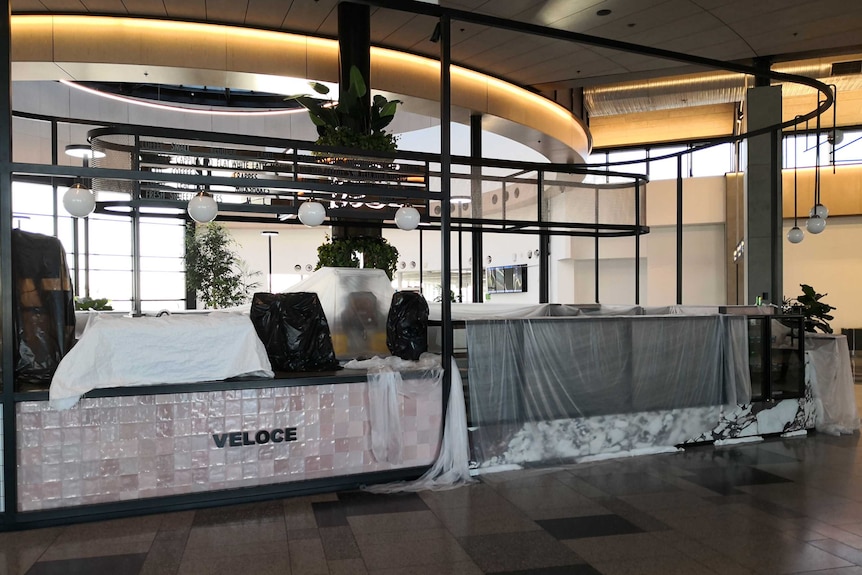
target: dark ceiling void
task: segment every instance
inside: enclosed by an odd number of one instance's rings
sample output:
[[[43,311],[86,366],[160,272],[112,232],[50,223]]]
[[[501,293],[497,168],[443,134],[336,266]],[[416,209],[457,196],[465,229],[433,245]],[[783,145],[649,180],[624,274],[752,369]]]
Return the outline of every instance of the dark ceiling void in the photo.
[[[295,100],[286,100],[284,95],[278,94],[209,86],[172,85],[158,84],[106,82],[78,82],[78,84],[90,89],[131,98],[167,104],[175,104],[242,109],[295,109],[300,107]]]

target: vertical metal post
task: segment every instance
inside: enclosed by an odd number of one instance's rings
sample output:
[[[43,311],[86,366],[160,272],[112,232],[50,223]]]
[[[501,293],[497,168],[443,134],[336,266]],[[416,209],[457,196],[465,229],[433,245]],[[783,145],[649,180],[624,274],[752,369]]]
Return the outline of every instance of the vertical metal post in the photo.
[[[635,280],[635,305],[640,305],[640,292],[639,288],[640,270],[640,189],[640,180],[636,180],[634,189],[635,197]]]
[[[5,54],[0,60],[0,212],[0,324],[2,356],[0,362],[2,382],[3,448],[4,519],[9,522],[14,521],[17,507],[17,461],[16,420],[14,394],[14,351],[13,309],[11,249],[12,214],[12,150],[11,41],[11,0],[4,0],[4,13],[0,17],[0,54]]]
[[[441,280],[443,291],[441,302],[442,338],[442,364],[445,370],[443,383],[444,397],[444,406],[448,404],[448,392],[451,380],[451,362],[453,354],[453,337],[449,293],[451,282],[451,218],[450,214],[451,196],[451,78],[450,74],[451,56],[451,21],[448,13],[440,16],[440,74],[441,164]]]
[[[549,260],[550,236],[546,231],[539,234],[539,303],[549,303],[549,293],[550,271]],[[540,170],[537,174],[537,222],[544,222],[547,218],[545,212],[544,187],[544,172]]]
[[[479,303],[483,301],[483,239],[482,226],[474,224],[471,233],[471,249],[472,303]],[[472,218],[480,220],[483,216],[482,177],[481,166],[471,166],[471,202]],[[471,117],[470,130],[470,156],[475,160],[482,160],[482,116],[474,113]]]
[[[419,259],[418,263],[419,267],[419,292],[424,295],[423,278],[424,259],[423,256],[423,231],[420,227],[419,232]]]
[[[683,262],[683,189],[682,166],[682,154],[677,157],[677,171],[676,206],[677,210],[676,217],[676,300],[676,305],[682,305],[682,284]]]
[[[141,233],[140,208],[139,206],[140,194],[140,181],[136,180],[133,189],[133,197],[135,201],[133,206],[131,223],[132,243],[132,293],[133,297],[132,306],[132,314],[138,316],[142,315],[141,288],[141,243],[140,239]],[[140,137],[136,135],[134,138],[134,153],[132,157],[132,167],[135,171],[140,169],[139,163],[140,153]]]
[[[594,279],[595,303],[600,303],[599,291],[600,289],[600,266],[599,259],[600,255],[599,244],[599,229],[595,227],[594,248]],[[599,210],[599,190],[597,187],[594,191],[595,208],[594,209],[595,223],[598,224],[600,215]]]
[[[462,226],[460,223],[458,227],[458,289],[459,287],[457,301],[462,304],[463,300],[463,233]]]

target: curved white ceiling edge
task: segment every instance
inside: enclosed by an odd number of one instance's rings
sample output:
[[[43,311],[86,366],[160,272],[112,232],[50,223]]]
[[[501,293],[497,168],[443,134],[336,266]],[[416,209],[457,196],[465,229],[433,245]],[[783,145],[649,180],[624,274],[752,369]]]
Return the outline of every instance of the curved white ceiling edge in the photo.
[[[227,26],[131,18],[80,16],[32,16],[16,15],[12,17],[12,81],[53,80],[135,82],[221,86],[278,93],[280,77],[306,78],[337,83],[338,47],[336,40]],[[468,124],[470,114],[484,114],[483,128],[528,145],[556,162],[582,162],[589,154],[592,139],[582,122],[561,106],[527,90],[501,80],[462,67],[451,66],[452,121]],[[371,47],[371,85],[380,90],[405,97],[404,110],[439,118],[440,66],[436,60],[377,47]]]

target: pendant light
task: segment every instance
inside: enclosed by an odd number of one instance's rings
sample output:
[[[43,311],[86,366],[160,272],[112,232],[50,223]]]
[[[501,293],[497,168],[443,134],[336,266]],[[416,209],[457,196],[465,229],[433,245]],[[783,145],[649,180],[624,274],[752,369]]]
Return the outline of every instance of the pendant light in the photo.
[[[201,191],[188,202],[187,211],[190,217],[195,221],[199,223],[207,223],[214,220],[218,213],[218,202],[207,192]]]
[[[798,186],[798,160],[797,156],[798,152],[797,129],[798,124],[794,124],[794,134],[793,138],[794,154],[794,171],[793,175],[794,207],[794,224],[787,234],[787,238],[790,243],[797,244],[804,240],[804,232],[798,226],[798,198],[797,194]],[[800,116],[796,116],[797,122]]]
[[[62,202],[65,209],[70,215],[80,218],[88,217],[95,210],[96,202],[95,196],[91,189],[84,184],[79,178],[63,195]],[[81,159],[84,168],[89,167],[89,159],[105,157],[105,153],[98,150],[93,150],[89,144],[70,144],[65,147],[64,153],[69,156]]]
[[[412,206],[402,206],[395,212],[395,222],[398,228],[408,231],[416,229],[420,222],[420,214],[417,209]]]
[[[298,216],[301,222],[307,226],[311,227],[315,227],[319,225],[324,221],[326,214],[324,206],[318,202],[314,201],[306,201],[298,208]]]

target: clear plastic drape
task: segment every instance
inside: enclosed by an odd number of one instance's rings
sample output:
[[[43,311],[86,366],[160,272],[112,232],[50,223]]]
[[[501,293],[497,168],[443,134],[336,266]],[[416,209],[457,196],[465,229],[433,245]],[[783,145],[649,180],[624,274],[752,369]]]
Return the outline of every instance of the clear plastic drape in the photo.
[[[480,321],[467,321],[468,378],[474,455],[481,461],[494,456],[527,424],[585,419],[620,414],[652,414],[657,426],[665,425],[656,414],[690,408],[707,408],[750,401],[750,381],[745,317],[672,315],[666,316],[594,316],[583,314],[573,317],[556,317]],[[589,437],[573,439],[589,443]],[[709,410],[717,418],[720,410]]]
[[[394,356],[349,362],[345,367],[368,369],[369,396],[369,412],[371,421],[372,452],[377,461],[401,462],[401,436],[400,415],[397,396],[401,394],[409,396],[426,393],[437,387],[430,387],[427,382],[433,378],[436,386],[440,385],[443,373],[439,356],[425,352],[417,362],[402,360]],[[373,485],[366,487],[368,491],[379,493],[449,489],[473,482],[470,475],[466,409],[461,377],[453,359],[449,396],[440,448],[435,462],[425,474],[415,481]],[[419,369],[419,378],[402,379],[402,372],[410,372],[415,375]]]

